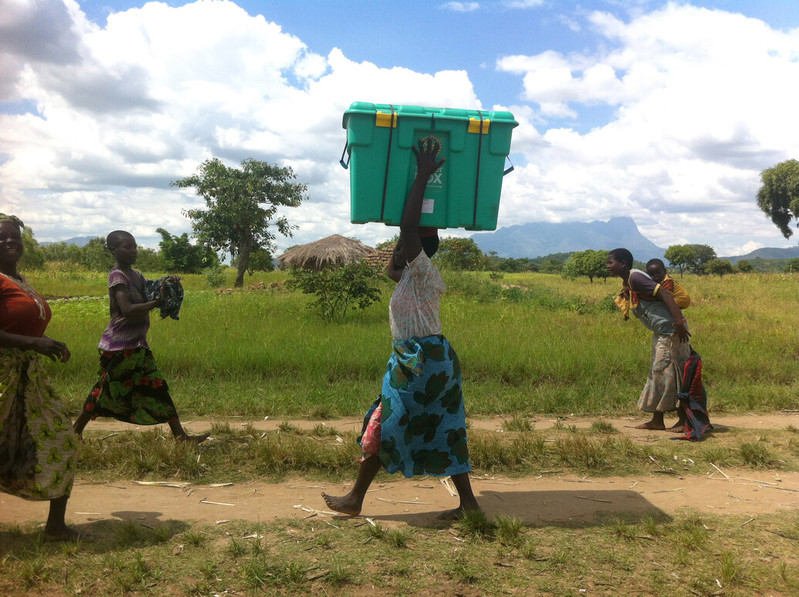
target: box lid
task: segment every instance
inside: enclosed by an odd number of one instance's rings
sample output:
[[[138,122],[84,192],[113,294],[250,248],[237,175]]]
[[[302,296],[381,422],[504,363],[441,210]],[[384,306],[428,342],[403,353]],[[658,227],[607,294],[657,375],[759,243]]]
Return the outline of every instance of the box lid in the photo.
[[[511,112],[505,111],[471,110],[455,108],[443,108],[406,105],[378,104],[366,102],[353,102],[350,107],[343,115],[342,127],[347,129],[349,118],[353,115],[371,115],[396,113],[398,117],[413,117],[470,121],[474,119],[490,120],[497,124],[506,124],[514,127],[518,125]]]

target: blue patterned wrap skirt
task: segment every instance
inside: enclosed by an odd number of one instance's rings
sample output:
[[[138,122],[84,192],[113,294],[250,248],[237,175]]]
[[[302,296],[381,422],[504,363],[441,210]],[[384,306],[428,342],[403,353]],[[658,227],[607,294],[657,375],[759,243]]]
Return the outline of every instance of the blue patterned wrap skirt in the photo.
[[[382,465],[390,473],[401,472],[406,477],[418,475],[449,476],[469,472],[471,468],[468,449],[460,362],[454,350],[442,334],[426,337],[395,341],[383,381],[381,396],[366,414],[365,421],[369,420],[375,409],[382,403],[380,450],[379,454]]]

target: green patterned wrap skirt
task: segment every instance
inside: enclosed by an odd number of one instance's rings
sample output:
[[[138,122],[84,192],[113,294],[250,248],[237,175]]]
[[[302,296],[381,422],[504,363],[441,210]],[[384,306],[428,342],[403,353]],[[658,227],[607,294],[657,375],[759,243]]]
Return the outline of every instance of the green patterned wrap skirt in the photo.
[[[82,409],[93,417],[109,417],[125,422],[141,425],[151,425],[169,422],[178,418],[176,409],[170,394],[168,385],[158,368],[152,352],[148,349],[141,347],[135,349],[116,351],[101,351],[100,365],[98,373],[98,380],[89,394]]]
[[[77,462],[77,442],[61,399],[46,376],[41,356],[37,352],[11,348],[0,348],[0,491],[30,500],[51,500],[70,495],[75,475]]]

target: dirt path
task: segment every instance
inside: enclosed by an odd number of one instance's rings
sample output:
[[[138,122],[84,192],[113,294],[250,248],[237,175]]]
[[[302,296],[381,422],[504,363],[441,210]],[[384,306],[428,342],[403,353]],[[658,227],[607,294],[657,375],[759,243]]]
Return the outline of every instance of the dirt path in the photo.
[[[784,473],[710,469],[701,475],[687,476],[652,474],[628,477],[584,478],[556,473],[521,479],[473,477],[474,491],[489,516],[504,514],[519,517],[534,525],[591,523],[598,514],[622,512],[632,516],[671,516],[684,507],[706,512],[752,515],[799,509],[799,473]],[[348,491],[347,485],[315,483],[296,479],[278,484],[256,482],[231,484],[223,487],[174,483],[167,485],[143,485],[129,480],[102,484],[76,483],[67,513],[68,523],[82,526],[103,519],[129,519],[149,524],[176,519],[202,524],[214,524],[237,519],[267,521],[278,518],[335,517],[327,511],[319,492],[338,494]],[[428,477],[409,479],[396,477],[389,482],[373,486],[365,501],[363,514],[387,525],[435,526],[437,512],[457,506],[457,499],[440,480]],[[790,425],[799,429],[799,412],[713,418],[717,428],[784,429]],[[46,505],[0,494],[0,523],[42,521],[46,515]],[[617,430],[644,444],[663,437],[663,432],[648,432],[631,428],[639,419],[614,422]],[[310,428],[322,423],[341,431],[360,429],[360,418],[325,421],[290,420],[295,427]],[[225,420],[232,426],[250,424],[262,430],[276,429],[284,419],[254,421],[234,418]],[[95,421],[88,430],[109,432],[140,429],[115,422]],[[472,428],[501,431],[503,419],[470,419]],[[561,423],[579,428],[589,427],[595,419],[568,418]],[[208,430],[210,421],[186,421],[185,426],[192,431]],[[534,427],[543,431],[556,425],[555,419],[536,419]]]

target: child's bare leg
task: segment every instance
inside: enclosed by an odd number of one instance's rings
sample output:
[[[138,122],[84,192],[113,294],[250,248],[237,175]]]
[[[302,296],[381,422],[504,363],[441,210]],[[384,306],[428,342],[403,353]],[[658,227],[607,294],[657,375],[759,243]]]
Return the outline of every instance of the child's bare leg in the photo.
[[[357,479],[350,492],[344,496],[330,496],[325,493],[321,493],[323,498],[330,509],[347,515],[356,516],[360,514],[365,495],[371,483],[380,469],[381,465],[378,454],[375,454],[368,457],[361,462]]]
[[[471,510],[481,510],[481,509],[473,493],[468,473],[454,474],[451,478],[459,495],[460,503],[457,508],[441,513],[438,518],[444,520],[452,520],[461,518],[466,511]]]
[[[91,419],[91,414],[85,411],[82,411],[78,418],[74,421],[73,428],[74,433],[78,436],[78,438],[82,439],[82,434],[85,427]]]
[[[209,437],[210,433],[205,433],[198,435],[188,435],[181,425],[179,418],[176,417],[168,422],[170,428],[176,440],[181,441],[197,443],[200,443],[204,441]]]

